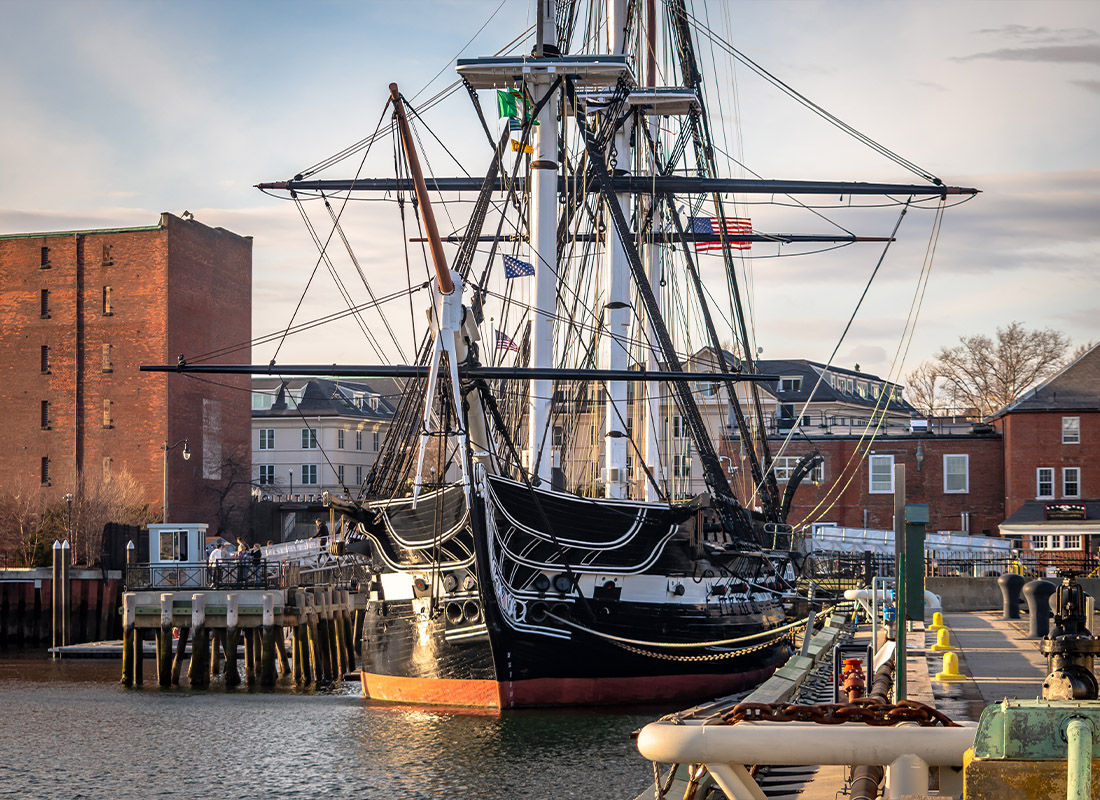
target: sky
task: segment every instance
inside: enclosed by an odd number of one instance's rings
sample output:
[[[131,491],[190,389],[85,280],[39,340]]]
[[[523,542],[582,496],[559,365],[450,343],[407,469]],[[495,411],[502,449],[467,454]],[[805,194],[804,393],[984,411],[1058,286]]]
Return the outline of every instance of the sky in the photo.
[[[876,273],[881,246],[861,244],[816,258],[769,259],[766,246],[755,247],[743,275],[755,338],[764,358],[805,358],[852,367],[900,377],[964,335],[990,333],[1013,322],[1062,331],[1077,345],[1100,339],[1100,4],[1090,0],[897,0],[893,2],[761,0],[695,2],[688,5],[741,52],[845,122],[953,185],[979,187],[982,195],[945,213],[924,290],[918,281],[931,240],[932,211],[916,209],[903,220],[898,239]],[[318,254],[293,204],[261,193],[254,184],[287,178],[376,130],[392,80],[418,103],[453,81],[453,59],[496,52],[532,23],[527,0],[460,0],[388,2],[164,2],[129,0],[0,0],[0,233],[151,225],[164,210],[253,237],[253,328],[257,337],[286,326],[297,305],[299,322],[340,307],[331,279],[322,269],[310,282]],[[892,162],[849,140],[740,66],[720,69],[716,90],[730,102],[711,109],[721,119],[719,142],[754,172],[768,178],[921,182]],[[379,296],[408,282],[395,203],[357,203],[346,221],[362,269]],[[360,330],[348,324],[319,329],[252,351],[255,363],[377,363]],[[483,135],[464,92],[425,113],[424,122],[475,175],[487,165]],[[831,228],[804,211],[751,207],[757,231],[821,233]],[[887,236],[898,217],[895,208],[856,217],[861,234]],[[391,143],[377,144],[363,174],[393,175]],[[461,174],[446,152],[429,139],[426,160],[437,175]],[[837,344],[872,273],[876,276],[847,335]],[[325,175],[348,178],[359,165],[349,160]],[[717,259],[703,263],[708,280],[720,280]],[[700,59],[718,64],[714,49],[703,45]],[[916,292],[920,311],[909,312]]]

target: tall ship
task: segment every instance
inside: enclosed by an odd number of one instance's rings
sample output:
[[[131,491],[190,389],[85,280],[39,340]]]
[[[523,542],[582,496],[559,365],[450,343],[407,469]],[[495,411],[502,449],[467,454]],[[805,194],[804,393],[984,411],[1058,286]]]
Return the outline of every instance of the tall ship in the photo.
[[[925,174],[913,185],[775,180],[721,174],[730,160],[718,143],[708,106],[715,78],[705,78],[695,40],[716,35],[699,24],[684,0],[537,0],[533,28],[515,41],[518,52],[456,61],[458,80],[446,91],[469,94],[471,128],[484,142],[481,175],[425,175],[421,144],[438,136],[393,84],[379,130],[333,159],[288,180],[259,185],[330,221],[329,231],[309,228],[318,243],[349,242],[340,217],[348,200],[368,195],[398,203],[407,259],[392,268],[411,277],[410,258],[430,264],[430,279],[409,279],[409,291],[367,303],[385,325],[373,334],[401,338],[394,319],[409,314],[405,362],[338,366],[268,364],[251,370],[271,375],[326,375],[394,380],[402,389],[376,464],[360,486],[324,498],[349,524],[334,534],[334,551],[369,567],[361,672],[364,695],[378,700],[500,708],[695,700],[733,692],[759,683],[786,659],[800,623],[786,617],[782,600],[796,590],[804,561],[786,514],[799,483],[816,465],[811,454],[777,477],[760,401],[760,385],[779,378],[758,373],[752,323],[744,311],[743,260],[753,246],[824,248],[866,241],[888,245],[894,235],[766,233],[754,228],[745,203],[794,203],[796,198],[832,195],[943,207],[951,196],[974,194]],[[386,178],[327,177],[322,171],[389,141],[397,174]],[[699,405],[702,397],[721,408],[719,429]],[[180,363],[180,371],[231,371],[233,367]],[[440,234],[437,210],[443,203],[451,233]],[[728,447],[738,448],[747,468],[736,472]],[[461,219],[452,218],[458,197],[465,199]]]

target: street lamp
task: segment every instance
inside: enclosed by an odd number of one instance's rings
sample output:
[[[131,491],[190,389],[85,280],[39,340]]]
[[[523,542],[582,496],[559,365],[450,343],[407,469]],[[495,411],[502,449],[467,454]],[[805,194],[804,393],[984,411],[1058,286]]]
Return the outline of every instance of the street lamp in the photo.
[[[289,483],[289,491],[290,499],[293,500],[293,480],[294,472],[293,468],[288,469]]]
[[[168,453],[177,447],[182,444],[183,446],[182,456],[185,461],[189,459],[191,455],[188,439],[184,438],[171,445],[166,441],[162,444],[163,456],[163,522],[167,523],[169,520],[169,509],[167,497],[168,477]]]

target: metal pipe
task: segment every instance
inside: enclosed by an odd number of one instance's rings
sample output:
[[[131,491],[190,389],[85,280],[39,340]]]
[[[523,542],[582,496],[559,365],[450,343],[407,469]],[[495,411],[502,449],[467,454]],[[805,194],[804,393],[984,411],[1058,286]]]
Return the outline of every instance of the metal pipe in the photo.
[[[1067,744],[1067,800],[1092,800],[1092,783],[1093,737],[1091,725],[1084,718],[1074,718],[1069,721],[1066,732]]]
[[[915,755],[932,766],[962,766],[964,751],[973,744],[975,729],[968,727],[953,728],[906,726],[886,728],[854,723],[831,729],[828,736],[822,734],[822,727],[813,723],[783,722],[741,722],[734,725],[690,725],[655,722],[644,727],[638,737],[638,751],[649,760],[666,763],[745,764],[893,764],[900,756]]]

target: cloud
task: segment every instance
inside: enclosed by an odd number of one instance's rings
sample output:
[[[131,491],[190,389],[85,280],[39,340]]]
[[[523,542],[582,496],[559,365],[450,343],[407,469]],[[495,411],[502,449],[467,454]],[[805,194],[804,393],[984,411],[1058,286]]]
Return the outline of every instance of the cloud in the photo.
[[[1096,94],[1100,94],[1100,80],[1073,80],[1069,82],[1088,91]]]
[[[1008,24],[999,27],[981,29],[977,33],[1029,40],[1036,42],[1052,43],[1097,38],[1099,34],[1091,28],[1051,28],[1044,26],[1028,26],[1016,24]]]
[[[1057,45],[1023,48],[1002,48],[997,50],[956,57],[955,61],[969,61],[979,59],[988,59],[1002,61],[1017,61],[1059,63],[1083,63],[1100,65],[1100,44],[1090,44],[1086,45]]]

